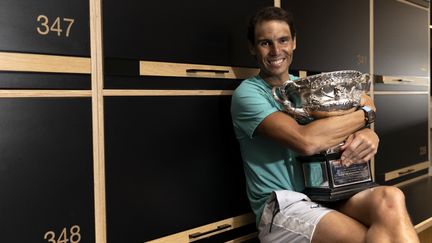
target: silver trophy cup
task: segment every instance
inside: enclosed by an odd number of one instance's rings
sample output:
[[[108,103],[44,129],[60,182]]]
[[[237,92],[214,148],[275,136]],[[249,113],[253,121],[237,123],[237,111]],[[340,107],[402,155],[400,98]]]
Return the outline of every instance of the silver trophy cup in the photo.
[[[272,92],[275,100],[282,104],[285,112],[294,118],[300,123],[304,124],[314,120],[326,117],[346,114],[355,111],[360,105],[361,96],[369,87],[369,75],[357,71],[347,70],[341,71],[329,72],[298,79],[294,81],[289,80],[280,86],[273,87]],[[305,186],[305,192],[312,200],[328,202],[342,200],[348,198],[358,192],[376,185],[372,180],[370,162],[364,163],[355,163],[348,167],[342,166],[340,162],[340,154],[341,156],[340,144],[318,154],[311,156],[300,156],[296,158],[302,163]]]

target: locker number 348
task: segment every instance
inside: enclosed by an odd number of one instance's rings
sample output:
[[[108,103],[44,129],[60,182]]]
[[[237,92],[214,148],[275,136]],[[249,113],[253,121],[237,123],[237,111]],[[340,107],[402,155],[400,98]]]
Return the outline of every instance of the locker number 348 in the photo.
[[[74,225],[68,230],[65,226],[60,233],[56,235],[57,234],[53,231],[49,231],[45,233],[44,238],[47,242],[54,243],[79,243],[81,240],[80,228],[78,225]]]

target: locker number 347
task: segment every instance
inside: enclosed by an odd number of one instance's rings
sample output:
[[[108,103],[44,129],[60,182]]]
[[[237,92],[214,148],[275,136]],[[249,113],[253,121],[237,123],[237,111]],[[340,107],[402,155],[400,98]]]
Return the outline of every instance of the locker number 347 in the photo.
[[[71,30],[72,27],[75,21],[75,19],[69,18],[64,18],[56,17],[53,21],[51,18],[51,20],[45,15],[39,15],[36,20],[39,22],[39,26],[36,28],[38,33],[41,35],[46,35],[50,33],[51,32],[53,32],[57,33],[57,36],[62,36],[69,37]]]

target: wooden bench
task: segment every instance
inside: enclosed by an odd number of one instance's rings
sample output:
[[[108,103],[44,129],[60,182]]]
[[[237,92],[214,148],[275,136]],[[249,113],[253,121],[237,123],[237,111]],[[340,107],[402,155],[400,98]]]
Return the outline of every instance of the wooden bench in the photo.
[[[404,192],[406,199],[406,203],[409,214],[421,241],[421,243],[432,243],[432,175],[426,175],[410,181],[402,183],[395,185],[398,187]]]
[[[247,243],[259,243],[255,229],[254,218],[252,214],[245,214],[203,226],[151,241],[153,243],[176,242],[221,242],[238,243],[242,242]],[[407,208],[416,231],[419,235],[421,243],[432,243],[432,176],[425,175],[420,177],[395,185],[403,191],[405,195]]]

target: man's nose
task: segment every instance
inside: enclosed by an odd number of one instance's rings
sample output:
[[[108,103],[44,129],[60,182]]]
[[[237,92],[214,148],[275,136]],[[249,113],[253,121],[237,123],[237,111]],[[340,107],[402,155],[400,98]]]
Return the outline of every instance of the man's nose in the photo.
[[[281,49],[280,50],[280,45],[277,43],[273,43],[273,45],[271,45],[271,49],[270,50],[272,55],[276,55],[279,54],[279,53]]]

